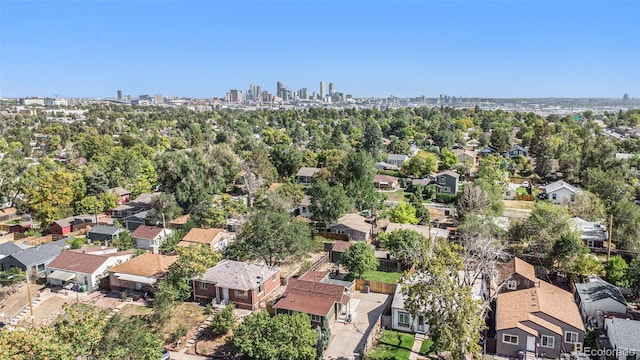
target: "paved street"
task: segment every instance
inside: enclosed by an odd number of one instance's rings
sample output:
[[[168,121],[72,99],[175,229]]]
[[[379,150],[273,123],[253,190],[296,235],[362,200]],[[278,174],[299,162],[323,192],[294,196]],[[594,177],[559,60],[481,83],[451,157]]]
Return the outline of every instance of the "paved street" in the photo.
[[[355,291],[351,298],[360,300],[355,310],[355,317],[352,324],[347,325],[336,322],[332,327],[332,340],[324,355],[324,360],[339,360],[356,359],[355,354],[364,346],[365,340],[372,330],[372,327],[384,310],[386,301],[393,295],[371,293],[367,294]]]
[[[180,360],[205,360],[210,359],[210,358],[202,356],[185,354],[176,352],[170,352],[170,359],[173,360],[175,359]]]

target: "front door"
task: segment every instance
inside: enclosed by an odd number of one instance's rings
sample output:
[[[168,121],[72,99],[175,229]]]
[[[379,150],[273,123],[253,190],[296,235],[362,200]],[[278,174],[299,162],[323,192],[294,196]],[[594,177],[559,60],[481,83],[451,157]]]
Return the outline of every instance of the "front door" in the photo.
[[[535,337],[533,336],[527,336],[527,351],[534,352],[535,352]]]
[[[418,319],[417,332],[420,333],[424,333],[425,331],[425,318],[423,315],[419,315],[417,321]]]
[[[229,298],[229,289],[227,288],[223,288],[223,300],[227,300],[228,302]]]

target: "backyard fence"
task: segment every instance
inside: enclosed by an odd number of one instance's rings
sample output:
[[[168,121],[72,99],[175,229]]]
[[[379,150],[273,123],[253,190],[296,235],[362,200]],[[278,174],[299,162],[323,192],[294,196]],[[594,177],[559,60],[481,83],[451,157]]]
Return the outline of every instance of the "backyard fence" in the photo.
[[[375,281],[356,279],[355,284],[356,290],[361,291],[366,291],[366,287],[369,286],[369,291],[375,293],[390,294],[394,294],[396,289],[397,284],[392,284]]]

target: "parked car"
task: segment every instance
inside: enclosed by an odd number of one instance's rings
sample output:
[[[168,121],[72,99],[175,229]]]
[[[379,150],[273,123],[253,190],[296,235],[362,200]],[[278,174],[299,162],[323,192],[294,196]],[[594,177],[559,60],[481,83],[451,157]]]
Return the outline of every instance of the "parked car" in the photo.
[[[530,185],[531,184],[527,181],[523,181],[520,185],[520,187],[529,187]]]
[[[169,351],[165,349],[163,352],[161,357],[160,360],[168,360],[170,359],[170,355]]]

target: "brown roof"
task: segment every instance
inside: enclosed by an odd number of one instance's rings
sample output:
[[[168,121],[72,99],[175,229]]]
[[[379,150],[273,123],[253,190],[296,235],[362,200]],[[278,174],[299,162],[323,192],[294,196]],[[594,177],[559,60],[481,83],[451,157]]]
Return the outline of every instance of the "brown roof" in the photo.
[[[355,213],[351,213],[343,216],[339,218],[336,224],[330,225],[333,226],[340,224],[363,233],[369,233],[372,227],[370,223],[365,222],[366,218],[360,215]]]
[[[376,175],[373,180],[374,183],[378,183],[382,182],[393,183],[397,181],[398,179],[397,177],[386,175]]]
[[[59,256],[54,259],[51,263],[47,265],[47,268],[51,268],[80,273],[91,274],[100,268],[109,258],[114,256],[131,255],[134,253],[130,252],[123,252],[100,255],[91,254],[73,251],[63,251]]]
[[[352,243],[348,241],[336,241],[333,246],[332,249],[332,251],[341,253],[345,252],[348,247],[352,245]]]
[[[190,214],[186,214],[170,221],[170,224],[175,225],[183,225],[187,223],[190,219]]]
[[[513,259],[506,263],[499,266],[498,273],[498,286],[515,274],[518,274],[534,282],[538,281],[535,274],[535,270],[534,266],[516,257],[513,258]]]
[[[131,192],[121,187],[117,187],[109,189],[108,188],[108,192],[115,195],[122,196],[131,194]]]
[[[344,286],[307,281],[296,279],[290,279],[286,287],[285,295],[279,302],[274,305],[274,309],[282,309],[302,312],[315,315],[326,316],[336,302],[344,304],[348,303],[349,297],[344,294]]]
[[[132,238],[145,239],[152,240],[156,238],[164,229],[159,227],[155,227],[143,225],[139,225],[134,231],[131,235]]]
[[[497,299],[496,322],[496,329],[501,330],[513,328],[518,328],[537,336],[537,332],[528,325],[532,323],[536,324],[556,333],[562,334],[562,330],[559,326],[541,318],[538,314],[545,314],[561,322],[583,331],[585,330],[579,311],[572,294],[566,291],[545,282],[541,281],[537,287],[499,294]]]
[[[110,272],[115,272],[147,277],[162,277],[167,270],[178,258],[178,256],[167,256],[147,253],[136,257],[124,263],[110,269]]]
[[[11,208],[7,208],[0,210],[0,216],[3,216],[14,215],[17,213],[17,209],[13,207],[9,207]]]
[[[324,271],[310,271],[297,279],[307,281],[314,282],[322,282],[322,280],[328,276],[328,272]]]
[[[209,245],[214,241],[218,234],[225,231],[224,229],[214,228],[202,229],[204,228],[192,228],[183,238],[182,240],[188,242],[194,242],[201,243]]]

